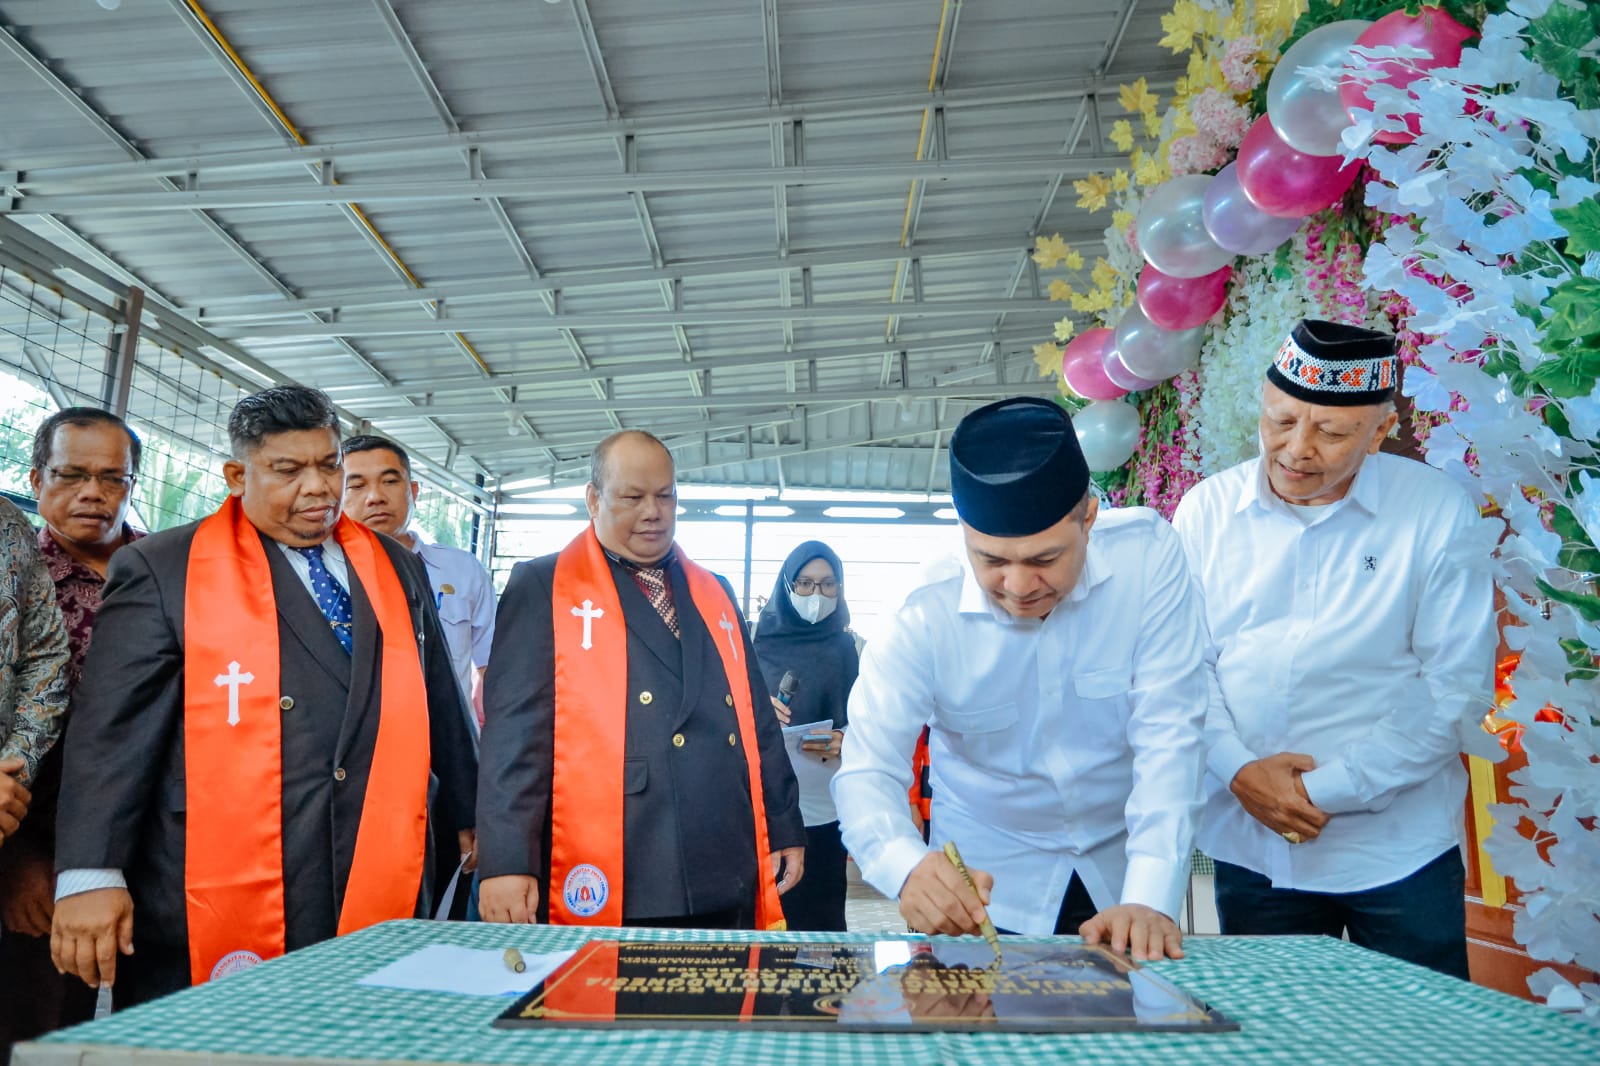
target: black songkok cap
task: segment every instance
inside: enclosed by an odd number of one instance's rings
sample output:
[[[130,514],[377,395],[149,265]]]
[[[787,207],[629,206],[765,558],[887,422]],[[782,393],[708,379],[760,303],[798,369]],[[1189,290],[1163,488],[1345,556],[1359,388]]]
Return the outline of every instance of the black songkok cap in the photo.
[[[1004,537],[1030,536],[1057,524],[1082,500],[1089,486],[1089,470],[1068,414],[1060,405],[1042,398],[1020,397],[991,403],[966,415],[953,432],[949,447],[951,485],[955,508],[962,521],[983,534]]]
[[[1287,394],[1309,403],[1334,406],[1359,406],[1379,403],[1392,398],[1400,376],[1394,336],[1356,326],[1305,318],[1295,325],[1266,373],[1267,379]]]

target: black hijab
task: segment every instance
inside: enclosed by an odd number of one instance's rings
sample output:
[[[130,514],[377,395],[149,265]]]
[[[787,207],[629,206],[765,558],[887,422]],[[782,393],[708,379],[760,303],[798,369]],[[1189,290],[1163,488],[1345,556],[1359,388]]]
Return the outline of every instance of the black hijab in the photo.
[[[832,718],[835,729],[845,726],[846,701],[859,669],[854,636],[847,629],[851,616],[845,599],[843,565],[836,553],[821,541],[806,541],[797,546],[786,558],[772,592],[759,617],[754,637],[756,654],[771,695],[776,696],[784,672],[792,672],[800,682],[791,701],[792,725]],[[798,572],[818,557],[828,562],[841,586],[835,611],[813,624],[798,615],[788,595]]]

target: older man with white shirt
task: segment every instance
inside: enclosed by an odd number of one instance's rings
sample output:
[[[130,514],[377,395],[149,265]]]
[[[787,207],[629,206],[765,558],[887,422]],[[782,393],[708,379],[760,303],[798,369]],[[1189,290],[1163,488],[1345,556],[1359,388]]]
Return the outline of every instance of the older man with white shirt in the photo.
[[[1147,508],[1102,509],[1089,490],[1089,473],[1068,415],[1054,402],[1028,398],[991,403],[962,419],[950,442],[952,490],[966,545],[966,566],[913,592],[884,636],[869,643],[849,705],[851,726],[833,787],[846,845],[869,883],[899,901],[908,923],[924,932],[975,933],[986,913],[1001,927],[1028,934],[1076,933],[1141,958],[1182,957],[1181,935],[1174,920],[1184,896],[1203,766],[1201,733],[1207,699],[1203,621],[1178,539],[1166,522]],[[925,844],[906,804],[913,748],[923,724],[929,724],[933,802],[930,840]],[[957,843],[978,885],[975,895],[939,849],[946,840]]]
[[[1465,491],[1439,470],[1378,450],[1397,418],[1392,399],[1399,375],[1392,336],[1357,327],[1307,319],[1296,326],[1267,371],[1260,423],[1261,455],[1202,482],[1182,501],[1174,520],[1205,599],[1214,696],[1207,722],[1207,799],[1198,842],[1217,862],[1217,905],[1223,934],[1346,934],[1356,943],[1466,979],[1467,975],[1461,836],[1465,787],[1460,728],[1470,727],[1492,701],[1495,624],[1489,571],[1471,564],[1468,539],[1480,516]]]

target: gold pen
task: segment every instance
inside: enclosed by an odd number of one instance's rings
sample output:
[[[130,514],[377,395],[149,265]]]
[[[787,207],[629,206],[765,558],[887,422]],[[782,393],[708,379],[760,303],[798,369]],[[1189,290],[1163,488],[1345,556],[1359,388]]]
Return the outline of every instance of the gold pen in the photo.
[[[944,853],[976,895],[977,888],[954,842],[948,840],[943,846]],[[998,934],[986,911],[980,926],[980,931],[995,953],[997,960],[1003,956]]]
[[[526,971],[526,964],[520,952],[516,947],[505,949],[503,956],[504,962],[508,969],[515,973],[522,973]]]

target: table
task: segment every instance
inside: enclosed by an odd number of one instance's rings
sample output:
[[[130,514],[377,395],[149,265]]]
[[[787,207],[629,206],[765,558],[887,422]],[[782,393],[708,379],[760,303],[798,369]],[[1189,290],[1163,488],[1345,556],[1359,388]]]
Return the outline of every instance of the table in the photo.
[[[722,1030],[496,1030],[488,1024],[510,1001],[356,986],[357,979],[430,943],[546,952],[575,947],[585,939],[867,941],[893,938],[869,934],[764,934],[691,930],[606,930],[397,920],[316,946],[231,977],[17,1047],[12,1062],[18,1066],[282,1066],[286,1059],[350,1066],[357,1063],[477,1063],[517,1066],[552,1063],[721,1066],[795,1066],[807,1062],[880,1066],[1070,1062],[1077,1066],[1110,1064],[1344,1066],[1438,1063],[1454,1066],[1569,1066],[1600,1062],[1600,1029],[1542,1007],[1324,937],[1198,937],[1187,940],[1188,959],[1152,965],[1180,986],[1243,1023],[1242,1032],[1223,1034],[878,1034],[835,1032],[734,1032]]]

